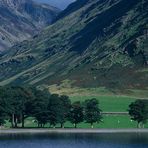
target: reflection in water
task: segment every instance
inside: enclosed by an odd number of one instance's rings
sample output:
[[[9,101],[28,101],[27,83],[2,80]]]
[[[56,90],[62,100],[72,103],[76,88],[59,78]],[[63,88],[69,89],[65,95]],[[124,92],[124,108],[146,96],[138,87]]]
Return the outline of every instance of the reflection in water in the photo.
[[[148,148],[148,133],[130,133],[132,134],[126,133],[122,134],[116,133],[110,134],[112,133],[108,134],[6,134],[2,136],[0,136],[0,148],[134,148]]]

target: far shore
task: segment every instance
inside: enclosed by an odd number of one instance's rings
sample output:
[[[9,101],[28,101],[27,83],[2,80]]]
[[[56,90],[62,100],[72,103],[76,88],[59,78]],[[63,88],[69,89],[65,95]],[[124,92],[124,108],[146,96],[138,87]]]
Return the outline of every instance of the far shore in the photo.
[[[80,128],[76,129],[71,128],[69,129],[57,129],[59,128],[55,129],[31,129],[27,128],[25,129],[0,129],[0,137],[1,135],[10,134],[42,134],[46,133],[44,134],[57,133],[61,134],[64,133],[70,133],[68,134],[76,133],[80,133],[78,134],[85,133],[83,134],[87,133],[90,134],[93,133],[91,134],[99,133],[97,134],[105,133],[109,133],[107,134],[112,133],[148,133],[148,129],[78,129]]]

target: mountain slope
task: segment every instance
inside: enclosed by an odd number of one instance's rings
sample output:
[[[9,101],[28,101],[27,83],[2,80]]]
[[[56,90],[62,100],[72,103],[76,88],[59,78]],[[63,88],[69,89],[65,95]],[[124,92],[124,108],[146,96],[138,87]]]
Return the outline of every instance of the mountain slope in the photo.
[[[64,16],[52,25],[36,36],[30,41],[26,41],[13,47],[11,51],[1,57],[0,64],[0,85],[5,85],[9,83],[18,84],[32,84],[36,85],[47,84],[47,85],[54,84],[60,84],[63,80],[68,79],[75,85],[83,87],[89,87],[104,86],[108,88],[119,88],[123,89],[128,88],[134,88],[147,89],[148,75],[147,65],[148,57],[147,32],[148,12],[146,11],[148,8],[148,1],[134,0],[135,1],[124,0],[88,0],[85,4],[73,12],[71,12]],[[79,1],[73,5],[74,7]],[[69,11],[68,7],[65,11]]]
[[[74,2],[71,4],[63,11],[57,16],[56,21],[66,16],[67,16],[72,13],[78,10],[84,6],[88,3],[88,0],[76,0],[78,1]]]
[[[35,0],[35,1],[43,3],[47,3],[48,4],[56,7],[61,9],[62,10],[63,10],[71,3],[75,1],[76,0]]]
[[[50,24],[52,20],[56,17],[59,12],[60,11],[56,8],[46,5],[38,4],[34,2],[31,0],[1,0],[0,3],[0,51],[3,50],[17,42],[19,42],[28,38],[40,31],[42,28]]]

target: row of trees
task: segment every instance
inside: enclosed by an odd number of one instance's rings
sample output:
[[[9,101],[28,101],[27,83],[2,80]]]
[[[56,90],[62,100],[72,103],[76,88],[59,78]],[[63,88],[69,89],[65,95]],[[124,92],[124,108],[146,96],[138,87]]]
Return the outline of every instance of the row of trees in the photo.
[[[43,126],[49,122],[50,126],[56,127],[55,126],[60,123],[63,128],[66,121],[69,121],[74,124],[75,129],[76,128],[78,123],[85,121],[86,122],[91,124],[91,127],[93,127],[93,123],[98,122],[100,122],[102,117],[101,112],[99,108],[99,103],[96,99],[86,100],[86,101],[82,103],[78,101],[73,103],[72,104],[68,96],[60,96],[56,94],[51,94],[47,91],[46,90],[42,90],[42,91],[34,88],[20,87],[0,87],[0,125],[4,124],[6,120],[10,120],[12,128],[13,127],[18,127],[18,123],[21,123],[23,128],[24,126],[24,122],[26,118],[30,117],[34,117],[38,124],[38,127],[45,127]]]
[[[38,124],[38,127],[44,127],[45,124],[49,123],[51,127],[52,125],[54,128],[57,124],[61,124],[61,128],[64,127],[64,122],[69,121],[74,124],[75,129],[76,128],[78,123],[82,122],[86,121],[84,122],[90,123],[92,128],[93,128],[93,123],[98,123],[101,121],[102,117],[101,111],[99,107],[99,103],[97,99],[93,99],[87,100],[81,103],[80,101],[79,101],[72,103],[68,96],[60,96],[56,94],[50,94],[49,91],[45,90],[39,90],[35,88],[31,87],[22,87],[19,86],[15,87],[11,86],[7,87],[0,87],[0,126],[4,124],[8,119],[11,123],[11,127],[18,127],[18,123],[21,123],[23,128],[24,126],[24,122],[26,118],[31,117],[35,118]],[[136,101],[130,104],[129,107],[129,116],[130,114],[132,120],[137,121],[138,125],[138,127],[143,127],[143,125],[147,122],[148,118],[148,100],[136,100]]]

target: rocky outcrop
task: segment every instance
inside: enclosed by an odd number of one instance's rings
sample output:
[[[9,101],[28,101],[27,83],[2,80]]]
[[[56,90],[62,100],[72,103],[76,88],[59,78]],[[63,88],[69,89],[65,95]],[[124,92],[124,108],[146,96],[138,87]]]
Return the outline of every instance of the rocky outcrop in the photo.
[[[50,24],[60,11],[60,10],[54,7],[47,5],[43,4],[39,4],[30,0],[1,0],[0,3],[0,51],[5,50],[9,47],[13,45],[17,42],[19,42],[27,39],[33,35],[37,33],[43,28]]]

